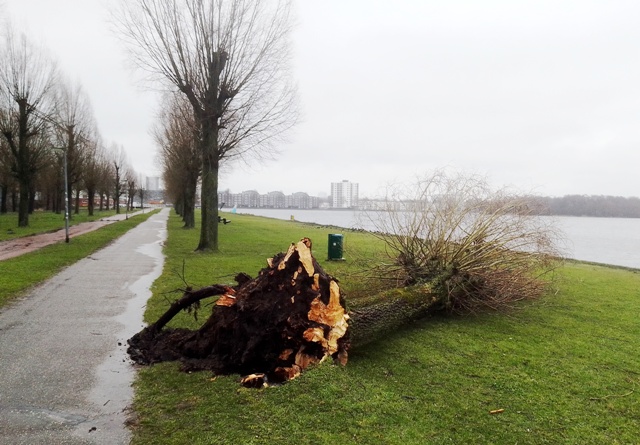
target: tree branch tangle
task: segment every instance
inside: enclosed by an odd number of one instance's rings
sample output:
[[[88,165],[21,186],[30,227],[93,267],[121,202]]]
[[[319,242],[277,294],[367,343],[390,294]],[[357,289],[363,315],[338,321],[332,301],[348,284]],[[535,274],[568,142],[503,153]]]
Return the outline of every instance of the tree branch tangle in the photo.
[[[466,313],[488,308],[498,310],[512,306],[516,301],[538,298],[547,287],[547,279],[558,264],[559,252],[557,246],[559,235],[552,223],[536,216],[537,205],[530,198],[503,191],[493,191],[482,178],[460,175],[454,176],[437,172],[418,181],[414,186],[400,186],[390,191],[384,212],[369,213],[369,219],[376,228],[375,235],[386,243],[391,261],[377,267],[377,276],[398,280],[399,285],[428,285],[433,293],[437,295],[442,308],[455,312]]]

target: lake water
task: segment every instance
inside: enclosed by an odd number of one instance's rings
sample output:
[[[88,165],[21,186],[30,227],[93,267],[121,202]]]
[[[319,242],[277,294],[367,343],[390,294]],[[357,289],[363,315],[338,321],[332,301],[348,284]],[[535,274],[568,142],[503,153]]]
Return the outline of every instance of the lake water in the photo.
[[[557,226],[562,232],[566,240],[563,250],[566,257],[587,261],[631,267],[640,269],[640,219],[624,218],[561,217],[549,217],[554,220]],[[362,227],[358,217],[358,212],[350,210],[324,210],[276,209],[237,209],[237,212],[287,220],[293,216],[297,221],[308,222],[347,228],[358,228],[371,229],[371,227]]]

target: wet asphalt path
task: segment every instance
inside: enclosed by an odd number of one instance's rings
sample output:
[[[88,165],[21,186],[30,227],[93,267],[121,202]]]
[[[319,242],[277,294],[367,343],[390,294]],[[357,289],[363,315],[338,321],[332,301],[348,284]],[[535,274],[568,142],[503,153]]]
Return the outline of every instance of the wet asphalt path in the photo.
[[[0,444],[25,445],[128,444],[131,435],[124,425],[127,416],[126,407],[131,402],[134,371],[126,356],[126,339],[141,329],[144,307],[150,295],[148,288],[161,272],[163,260],[161,246],[166,236],[167,209],[163,209],[106,248],[73,265],[0,312]]]

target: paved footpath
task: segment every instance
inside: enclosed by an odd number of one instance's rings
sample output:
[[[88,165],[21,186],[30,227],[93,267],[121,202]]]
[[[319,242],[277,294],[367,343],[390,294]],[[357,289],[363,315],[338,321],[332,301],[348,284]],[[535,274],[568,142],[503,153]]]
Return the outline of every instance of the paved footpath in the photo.
[[[132,395],[131,384],[135,371],[126,356],[126,340],[142,328],[142,312],[150,295],[149,286],[161,273],[163,262],[161,248],[166,236],[166,226],[169,210],[163,209],[104,249],[66,269],[34,290],[29,295],[0,310],[0,444],[25,445],[128,444],[131,435],[124,425]]]
[[[0,261],[5,260],[38,250],[46,246],[65,240],[66,232],[65,228],[53,232],[41,233],[0,242]],[[98,229],[112,223],[123,220],[144,212],[144,210],[128,214],[126,213],[118,214],[103,218],[99,220],[74,224],[69,227],[69,237],[72,238]]]

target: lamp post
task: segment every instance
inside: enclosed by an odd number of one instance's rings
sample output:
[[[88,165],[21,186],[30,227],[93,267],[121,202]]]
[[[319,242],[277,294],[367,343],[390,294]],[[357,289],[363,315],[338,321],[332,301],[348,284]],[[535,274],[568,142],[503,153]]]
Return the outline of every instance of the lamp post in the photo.
[[[68,173],[67,150],[64,148],[60,148],[54,147],[54,150],[58,150],[62,151],[63,155],[64,177],[64,192],[65,214],[65,243],[69,243],[69,212],[68,189]]]
[[[65,243],[69,243],[69,211],[68,188],[68,177],[67,154],[67,150],[63,150],[64,170],[64,185],[65,215]]]

